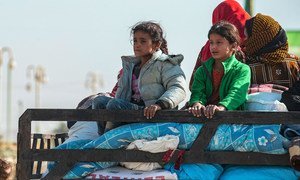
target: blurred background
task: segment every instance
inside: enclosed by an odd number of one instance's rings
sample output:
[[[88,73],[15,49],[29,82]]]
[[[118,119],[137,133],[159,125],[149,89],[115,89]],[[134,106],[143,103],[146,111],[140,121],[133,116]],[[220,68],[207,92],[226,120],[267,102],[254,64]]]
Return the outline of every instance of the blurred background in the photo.
[[[147,1],[129,0],[125,1],[117,0],[102,1],[96,0],[45,0],[41,1],[35,0],[20,1],[16,0],[0,1],[0,13],[1,17],[0,40],[1,53],[0,74],[0,136],[5,140],[16,142],[18,117],[28,108],[75,108],[78,102],[85,97],[94,93],[111,91],[117,80],[117,74],[121,67],[120,56],[133,54],[132,47],[130,43],[130,27],[139,21],[152,20],[160,23],[165,31],[169,49],[172,54],[183,54],[185,58],[182,64],[188,83],[199,51],[207,39],[207,34],[211,25],[212,11],[222,0],[201,1],[197,0],[181,1],[167,0],[161,1],[157,0]],[[283,1],[279,0],[266,0],[262,1],[254,0],[247,6],[254,16],[257,12],[270,15],[281,24],[283,28],[289,31],[291,50],[299,54],[299,32],[300,28],[298,7],[300,7],[300,0]],[[67,130],[64,123],[53,124],[47,123],[46,125],[40,124],[33,124],[33,131],[49,133]],[[239,0],[240,5],[245,6],[246,0]]]
[[[75,108],[80,100],[89,95],[99,92],[110,92],[117,80],[117,74],[121,67],[121,55],[133,55],[132,47],[130,43],[130,27],[140,21],[151,20],[159,22],[165,31],[169,50],[171,54],[183,54],[185,58],[182,64],[188,83],[199,52],[206,41],[208,31],[212,24],[212,11],[222,0],[191,0],[187,1],[173,0],[153,0],[149,1],[131,0],[112,0],[106,1],[102,0],[25,0],[12,0],[8,1],[0,0],[0,14],[1,18],[0,39],[0,158],[4,159],[14,165],[16,161],[16,137],[18,129],[18,118],[28,108]],[[299,14],[300,0],[294,0],[284,1],[280,0],[237,0],[243,6],[253,15],[259,12],[271,16],[280,23],[283,28],[288,32],[288,39],[291,51],[300,56],[300,31]],[[47,122],[46,124],[36,123],[32,125],[32,132],[55,133],[67,132],[66,123],[55,123]],[[13,172],[12,179],[14,179],[15,170]]]

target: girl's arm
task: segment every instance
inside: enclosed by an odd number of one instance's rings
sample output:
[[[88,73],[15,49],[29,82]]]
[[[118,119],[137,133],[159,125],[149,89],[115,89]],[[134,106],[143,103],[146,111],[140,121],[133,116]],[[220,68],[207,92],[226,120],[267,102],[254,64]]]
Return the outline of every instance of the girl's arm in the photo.
[[[189,103],[190,106],[198,102],[202,104],[203,105],[205,105],[207,102],[206,86],[206,75],[204,72],[203,67],[199,67],[194,76],[194,80],[192,85],[191,94],[192,92],[191,97]]]
[[[227,110],[235,110],[244,103],[247,99],[248,89],[250,85],[251,79],[251,73],[250,69],[248,65],[244,65],[235,75],[229,90],[229,92],[225,98],[221,101],[220,100],[219,105],[225,106]]]
[[[160,105],[162,109],[172,109],[176,107],[185,99],[186,95],[186,82],[184,73],[180,67],[179,65],[174,65],[168,62],[165,62],[163,66],[161,72],[162,83],[166,90],[164,94],[159,98],[156,104]]]

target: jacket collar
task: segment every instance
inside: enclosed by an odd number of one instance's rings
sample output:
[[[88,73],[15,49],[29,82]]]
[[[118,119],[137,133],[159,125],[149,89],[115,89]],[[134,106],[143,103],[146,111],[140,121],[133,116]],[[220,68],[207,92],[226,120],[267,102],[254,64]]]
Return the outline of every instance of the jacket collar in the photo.
[[[227,59],[226,60],[222,62],[224,69],[224,74],[226,73],[234,66],[239,62],[235,57],[235,55],[233,55]],[[207,64],[212,70],[213,65],[215,61],[215,59],[214,58],[210,58],[205,64]]]

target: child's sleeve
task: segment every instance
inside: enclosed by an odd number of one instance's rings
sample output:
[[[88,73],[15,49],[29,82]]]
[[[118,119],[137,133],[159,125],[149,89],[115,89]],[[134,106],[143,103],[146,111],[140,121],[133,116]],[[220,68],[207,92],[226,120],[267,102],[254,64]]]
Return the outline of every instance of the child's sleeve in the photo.
[[[161,108],[168,109],[172,109],[176,107],[185,99],[186,95],[186,82],[184,73],[180,67],[179,65],[174,65],[170,63],[166,62],[163,67],[161,71],[161,75],[162,83],[166,90],[164,94],[158,99],[158,103],[164,102],[164,106]]]
[[[201,68],[198,68],[196,72],[195,71],[194,79],[191,90],[191,97],[189,103],[190,106],[197,102],[202,103],[200,104],[204,105],[207,103],[206,86],[206,75],[204,72],[203,67],[199,67]]]

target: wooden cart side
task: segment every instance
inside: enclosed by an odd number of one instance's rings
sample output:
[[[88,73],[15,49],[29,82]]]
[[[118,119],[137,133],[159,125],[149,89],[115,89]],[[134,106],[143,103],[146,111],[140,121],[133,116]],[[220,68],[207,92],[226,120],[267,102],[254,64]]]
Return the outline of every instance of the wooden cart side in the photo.
[[[30,127],[31,121],[70,121],[74,120],[85,121],[103,121],[140,122],[170,122],[193,123],[199,123],[204,124],[197,139],[189,151],[186,151],[183,163],[208,163],[231,164],[258,165],[289,165],[289,159],[288,154],[277,155],[249,152],[208,151],[205,150],[209,143],[217,128],[221,124],[279,124],[283,123],[288,124],[300,124],[300,112],[249,112],[245,111],[219,112],[211,119],[206,119],[205,117],[199,118],[193,116],[186,111],[162,111],[158,112],[155,118],[149,120],[144,117],[142,111],[128,111],[120,110],[116,111],[104,110],[81,110],[59,109],[32,109],[27,111],[20,117],[18,139],[18,179],[30,179],[31,177],[29,168],[32,161],[59,161],[58,165],[44,179],[61,178],[77,162],[99,161],[106,162],[122,161],[125,162],[162,162],[163,153],[151,154],[151,153],[132,150],[125,150],[121,149],[115,150],[90,149],[86,150],[76,150],[30,149]],[[176,153],[170,161],[175,163],[177,155]]]

